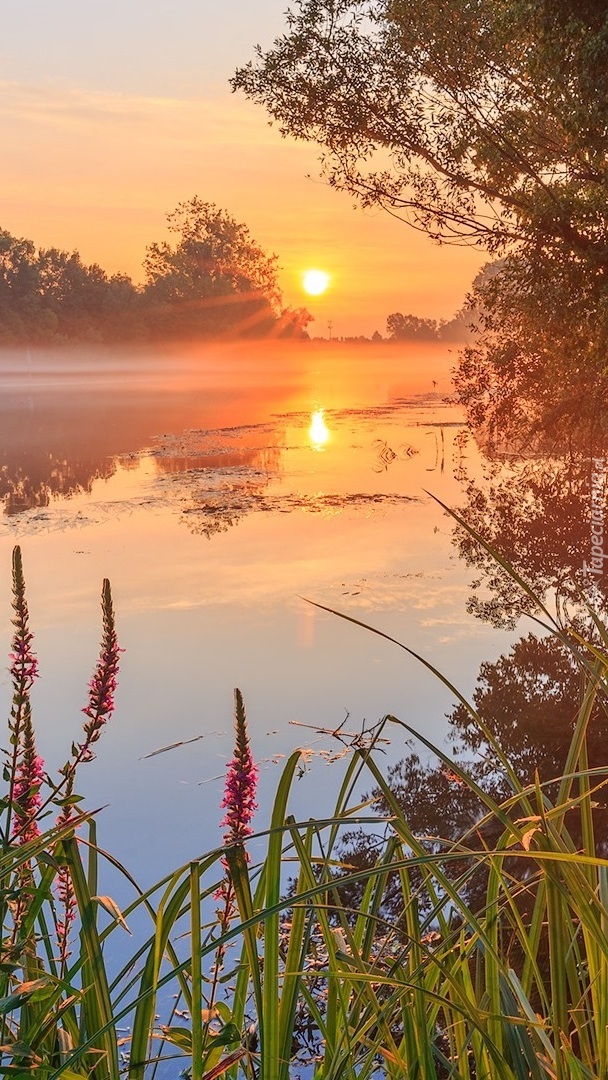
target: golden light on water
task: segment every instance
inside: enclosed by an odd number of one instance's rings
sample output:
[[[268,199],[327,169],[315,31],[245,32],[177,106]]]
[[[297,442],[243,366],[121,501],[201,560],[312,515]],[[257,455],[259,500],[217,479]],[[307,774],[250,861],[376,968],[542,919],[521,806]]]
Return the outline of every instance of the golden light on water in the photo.
[[[320,409],[313,412],[311,418],[311,424],[308,432],[311,443],[315,449],[322,449],[330,438],[330,432],[324,420],[324,410]]]
[[[302,280],[303,287],[307,294],[311,296],[318,296],[325,292],[328,287],[330,280],[329,274],[324,271],[317,269],[309,269],[304,274]]]

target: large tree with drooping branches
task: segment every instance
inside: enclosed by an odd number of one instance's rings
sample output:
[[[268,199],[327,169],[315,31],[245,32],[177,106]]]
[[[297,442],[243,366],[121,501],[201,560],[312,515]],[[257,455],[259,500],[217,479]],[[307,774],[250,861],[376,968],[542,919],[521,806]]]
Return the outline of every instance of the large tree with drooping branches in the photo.
[[[516,420],[523,428],[531,412],[540,421],[547,405],[514,408],[526,395],[563,401],[566,409],[590,386],[596,398],[608,401],[604,372],[608,324],[608,2],[602,0],[298,0],[288,16],[285,34],[234,75],[233,86],[264,106],[283,133],[320,144],[322,168],[330,184],[355,196],[365,206],[380,206],[441,242],[477,244],[502,259],[500,275],[486,276],[475,291],[474,305],[481,312],[479,344],[461,367],[458,388],[473,420],[502,426]]]

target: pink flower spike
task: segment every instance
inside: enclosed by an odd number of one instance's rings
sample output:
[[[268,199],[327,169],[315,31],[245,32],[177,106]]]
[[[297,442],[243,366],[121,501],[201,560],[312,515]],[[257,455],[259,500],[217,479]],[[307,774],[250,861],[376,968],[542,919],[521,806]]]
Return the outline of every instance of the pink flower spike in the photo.
[[[38,836],[39,832],[36,816],[42,804],[40,790],[45,778],[43,759],[36,752],[34,734],[29,713],[23,722],[23,750],[17,769],[13,791],[13,801],[15,805],[15,816],[13,824],[13,836],[19,844],[24,844]]]
[[[102,590],[103,633],[101,651],[97,666],[89,687],[89,696],[87,705],[82,710],[87,718],[83,726],[85,738],[78,746],[78,761],[91,761],[94,756],[91,746],[100,738],[101,730],[114,711],[114,696],[116,688],[120,654],[123,650],[118,645],[109,580],[104,579]]]
[[[13,606],[14,614],[10,673],[13,686],[13,695],[9,726],[13,748],[9,765],[10,771],[10,798],[12,803],[7,827],[12,839],[22,845],[39,834],[36,818],[42,804],[39,792],[45,778],[43,760],[37,755],[31,708],[30,691],[38,672],[38,663],[32,648],[33,636],[29,629],[29,614],[25,594],[25,583],[20,546],[13,548],[12,565]]]
[[[13,685],[13,707],[11,717],[11,727],[17,730],[22,717],[29,709],[29,691],[38,673],[38,662],[32,648],[33,635],[29,629],[29,613],[25,593],[25,584],[20,546],[13,549],[13,597],[12,604],[14,612],[13,623],[14,631],[10,656],[10,672]]]
[[[226,813],[220,824],[225,827],[224,840],[226,845],[242,844],[245,838],[253,832],[250,823],[257,808],[256,796],[259,771],[253,760],[249,743],[245,710],[241,691],[235,688],[235,746],[233,759],[229,762],[221,808],[226,809]]]
[[[61,966],[63,971],[70,955],[70,930],[76,918],[77,910],[77,904],[70,873],[68,866],[62,865],[59,870],[55,883],[55,887],[58,901],[63,913],[63,917],[57,919],[56,924],[57,941]]]

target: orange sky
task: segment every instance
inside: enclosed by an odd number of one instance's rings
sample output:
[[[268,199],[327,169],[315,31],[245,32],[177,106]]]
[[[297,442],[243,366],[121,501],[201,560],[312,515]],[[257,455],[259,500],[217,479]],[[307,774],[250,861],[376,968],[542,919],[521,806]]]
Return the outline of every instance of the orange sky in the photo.
[[[123,270],[139,280],[146,244],[165,238],[165,213],[195,194],[224,208],[247,226],[262,248],[279,256],[285,303],[306,306],[316,317],[311,333],[325,336],[331,319],[334,336],[385,331],[386,316],[394,311],[447,318],[459,307],[484,255],[476,250],[440,247],[381,211],[364,212],[319,179],[316,147],[282,139],[261,110],[229,92],[225,82],[236,66],[251,55],[256,40],[254,26],[244,25],[233,43],[229,21],[216,23],[218,53],[209,67],[215,38],[199,39],[196,53],[190,40],[197,19],[220,19],[203,0],[203,14],[187,0],[174,3],[171,22],[163,3],[131,0],[130,14],[141,8],[142,23],[124,26],[129,47],[112,55],[109,24],[121,10],[115,1],[90,7],[89,25],[73,0],[60,0],[46,28],[36,17],[44,14],[43,0],[25,0],[11,20],[0,54],[0,139],[3,167],[0,227],[43,246],[77,248],[86,262],[98,261],[109,272]],[[312,265],[329,272],[333,284],[323,298],[306,298],[301,286],[301,273]],[[265,45],[282,25],[282,0],[255,0],[269,22]],[[162,29],[170,63],[153,65],[150,51]],[[242,8],[243,0],[227,0],[224,18]],[[103,32],[106,53],[96,45]],[[53,54],[53,34],[60,54]],[[181,47],[184,70],[178,68]]]

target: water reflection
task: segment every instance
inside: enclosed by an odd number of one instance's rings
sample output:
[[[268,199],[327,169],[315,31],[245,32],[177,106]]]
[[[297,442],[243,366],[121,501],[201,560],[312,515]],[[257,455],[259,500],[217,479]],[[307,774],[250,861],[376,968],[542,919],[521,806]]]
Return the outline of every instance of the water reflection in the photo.
[[[497,743],[522,786],[541,784],[547,801],[556,802],[560,777],[564,775],[580,703],[581,669],[572,651],[557,638],[527,634],[494,662],[481,664],[473,699],[477,716],[461,703],[450,714],[448,735],[454,760],[498,804],[513,796],[513,783],[498,758]],[[421,756],[414,750],[390,769],[390,788],[405,812],[408,825],[429,850],[438,851],[466,836],[465,848],[492,850],[499,846],[504,823],[486,814],[487,808],[474,790],[442,761]],[[608,697],[600,686],[586,728],[588,768],[603,770],[596,779],[593,810],[597,857],[605,857],[608,850],[608,802],[604,780],[608,734]],[[378,838],[362,831],[352,835],[346,857],[357,866],[372,865],[377,855]],[[463,891],[475,911],[486,903],[487,867],[481,862],[472,877],[469,871]],[[581,845],[583,825],[575,799],[568,812],[568,830],[575,848]],[[530,867],[515,855],[504,860],[503,871],[524,878]],[[447,873],[457,879],[464,873],[466,859],[447,865]],[[400,906],[391,905],[390,887],[385,905],[397,919],[403,914]],[[376,807],[385,815],[391,811],[382,801]]]
[[[490,389],[482,368],[468,365],[472,357],[491,347],[482,337],[467,350],[455,377],[468,407],[471,428],[461,427],[453,441],[459,455],[454,474],[462,489],[460,512],[466,524],[482,538],[491,550],[478,542],[466,528],[456,527],[453,533],[455,551],[475,573],[467,606],[470,613],[493,626],[513,628],[522,614],[535,611],[535,599],[526,588],[547,604],[555,597],[575,608],[589,598],[601,612],[608,610],[608,542],[604,551],[604,522],[608,520],[608,411],[604,396],[583,377],[585,358],[577,359],[577,392],[559,400],[560,388],[551,383],[551,368],[523,388],[506,365],[496,369]],[[442,474],[445,466],[444,428],[427,432],[435,447],[434,462],[427,471]],[[525,582],[524,589],[500,565],[495,555],[509,563]],[[391,448],[384,449],[385,460],[392,460]]]
[[[401,392],[396,367],[377,367],[390,388],[390,400],[361,404],[369,394],[370,357],[357,369],[338,352],[317,368],[313,350],[308,369],[288,351],[271,370],[249,354],[171,358],[65,358],[29,358],[27,368],[0,358],[2,439],[0,447],[0,493],[5,513],[19,528],[62,527],[104,517],[92,511],[92,498],[110,500],[116,513],[137,493],[149,507],[171,507],[191,532],[210,538],[226,532],[253,513],[314,513],[327,517],[346,510],[367,514],[420,499],[420,488],[442,483],[448,469],[458,488],[447,500],[460,507],[465,520],[544,597],[555,591],[571,599],[590,586],[591,524],[591,458],[605,452],[595,412],[592,431],[579,420],[589,412],[580,406],[578,423],[542,431],[537,422],[524,452],[504,434],[500,444],[489,440],[483,426],[474,434],[483,456],[459,417],[434,393],[416,397]],[[495,626],[511,627],[534,604],[467,531],[454,529],[455,550],[474,573],[468,611]],[[595,494],[595,516],[606,515],[606,476]],[[606,595],[604,575],[594,576],[602,604]],[[329,403],[303,412],[302,405],[315,397]],[[325,450],[312,461],[309,452]]]
[[[127,722],[109,734],[107,771],[101,771],[95,803],[115,805],[119,842],[125,814],[150,831],[149,791],[159,798],[160,848],[190,858],[191,842],[176,850],[184,818],[199,821],[200,780],[219,774],[230,751],[230,692],[238,684],[252,701],[250,714],[265,757],[264,732],[273,729],[273,754],[293,748],[289,719],[335,728],[347,708],[358,721],[403,711],[439,741],[450,704],[445,691],[403,664],[385,644],[314,613],[297,599],[304,594],[376,625],[417,648],[458,684],[488,656],[508,655],[506,633],[529,603],[489,556],[424,493],[428,489],[455,508],[544,595],[581,585],[590,536],[590,459],[584,448],[539,441],[523,455],[478,445],[457,408],[433,393],[428,371],[438,374],[438,354],[360,353],[309,349],[261,358],[250,354],[106,359],[102,367],[48,369],[6,376],[0,358],[2,441],[0,483],[6,506],[0,534],[8,566],[14,533],[25,538],[27,567],[36,585],[36,611],[50,611],[46,670],[65,666],[64,641],[77,656],[84,628],[89,632],[97,579],[112,577],[127,647],[121,687]],[[171,741],[198,737],[202,730],[226,732],[211,749],[155,770],[154,760],[134,768],[144,752]],[[517,653],[522,687],[532,683],[532,663],[546,681],[552,661],[541,642]],[[60,730],[66,710],[60,677],[45,706]],[[537,747],[527,754],[557,768],[557,757]],[[77,680],[78,690],[89,675],[90,642]],[[9,612],[8,577],[0,580],[0,601]],[[532,711],[529,731],[551,721]],[[78,550],[66,530],[74,524],[80,528]],[[502,674],[514,695],[516,683],[503,663]],[[178,801],[171,798],[184,779],[188,789]],[[505,716],[504,737],[515,737]]]
[[[279,379],[258,377],[247,355],[236,357],[229,350],[208,356],[203,366],[199,355],[146,355],[72,351],[23,356],[0,352],[0,420],[3,428],[0,449],[0,497],[6,517],[34,508],[49,507],[56,499],[91,492],[95,480],[113,477],[119,464],[121,469],[137,468],[140,455],[161,432],[174,437],[189,429],[258,422],[293,393],[300,373],[286,365]]]
[[[213,385],[208,368],[165,369],[164,379],[145,368],[111,387],[99,382],[101,371],[79,370],[66,383],[63,370],[38,372],[16,388],[9,383],[1,405],[7,416],[0,483],[6,517],[13,518],[18,529],[67,528],[107,520],[107,513],[125,514],[130,506],[171,507],[192,532],[210,539],[229,530],[252,513],[313,513],[328,517],[349,509],[368,513],[413,502],[420,496],[402,486],[409,480],[419,486],[423,471],[435,470],[432,444],[438,445],[436,414],[441,411],[457,433],[462,422],[450,419],[455,410],[432,397],[396,397],[388,403],[361,405],[352,367],[348,388],[335,386],[335,362],[324,371],[307,373],[318,385],[328,381],[327,397],[336,405],[301,412],[302,392],[295,389],[302,369],[280,370],[285,381],[257,393],[258,372],[242,368],[242,358],[226,368],[222,390]],[[442,425],[440,432],[443,470],[447,443]],[[390,468],[382,483],[373,476]],[[27,515],[28,510],[43,508],[47,512]],[[430,424],[433,444],[427,439]],[[403,439],[411,426],[411,438]]]
[[[84,410],[81,403],[75,402],[72,408],[65,403],[43,401],[33,394],[25,404],[22,398],[4,394],[2,404],[2,438],[0,446],[0,495],[6,515],[15,515],[32,508],[46,507],[56,496],[68,496],[76,491],[90,491],[94,478],[111,476],[115,470],[115,461],[104,452],[106,436],[99,424],[99,403],[93,413]]]
[[[607,584],[605,573],[591,577],[585,565],[590,563],[592,551],[592,507],[591,489],[592,459],[580,453],[568,450],[567,432],[561,456],[539,454],[527,458],[517,457],[488,462],[483,479],[465,472],[463,479],[466,497],[462,510],[463,518],[497,553],[514,567],[537,597],[546,600],[553,593],[575,604],[594,586],[595,602],[602,608],[606,608]],[[457,527],[453,535],[458,554],[477,572],[468,606],[471,612],[496,626],[514,626],[521,613],[534,611],[534,602],[497,563],[496,559],[465,530]],[[595,514],[601,520],[608,520],[606,474],[595,488]]]
[[[304,594],[371,619],[379,614],[396,636],[414,636],[426,652],[443,651],[450,671],[478,664],[487,635],[462,615],[468,580],[450,562],[450,537],[439,509],[422,491],[435,464],[435,439],[426,436],[443,426],[446,467],[437,492],[450,505],[458,500],[456,437],[462,426],[457,410],[433,394],[429,372],[448,371],[451,359],[446,349],[411,350],[277,347],[273,351],[223,350],[161,355],[32,355],[30,368],[19,357],[0,359],[0,414],[5,494],[27,484],[45,503],[3,515],[0,531],[5,571],[0,577],[0,611],[6,612],[4,654],[9,653],[10,551],[16,536],[22,544],[44,675],[44,756],[52,762],[56,744],[72,737],[96,644],[97,585],[105,575],[112,580],[124,653],[116,722],[86,779],[91,805],[111,805],[108,844],[148,878],[156,873],[138,837],[151,837],[148,847],[177,861],[214,844],[220,813],[200,815],[201,799],[219,804],[221,793],[199,788],[202,780],[219,775],[230,752],[232,687],[243,688],[260,758],[291,751],[298,735],[289,720],[335,727],[348,708],[356,724],[396,708],[404,687],[401,658],[337,628],[298,599]],[[160,745],[218,731],[225,733],[192,745],[192,754],[139,762],[142,755]],[[321,406],[330,438],[317,453],[310,439],[311,416]],[[408,675],[407,692],[413,703],[434,694],[415,673]],[[390,467],[377,473],[378,445],[395,450]],[[202,822],[196,841],[184,834],[183,821]],[[443,698],[434,713],[440,730],[447,704]],[[278,730],[268,755],[266,731]],[[125,818],[133,823],[133,841],[124,831]],[[73,673],[74,687],[66,686],[66,667]]]
[[[311,419],[311,424],[308,432],[310,441],[313,449],[322,450],[330,439],[330,432],[325,422],[323,409],[319,409],[313,412]]]

